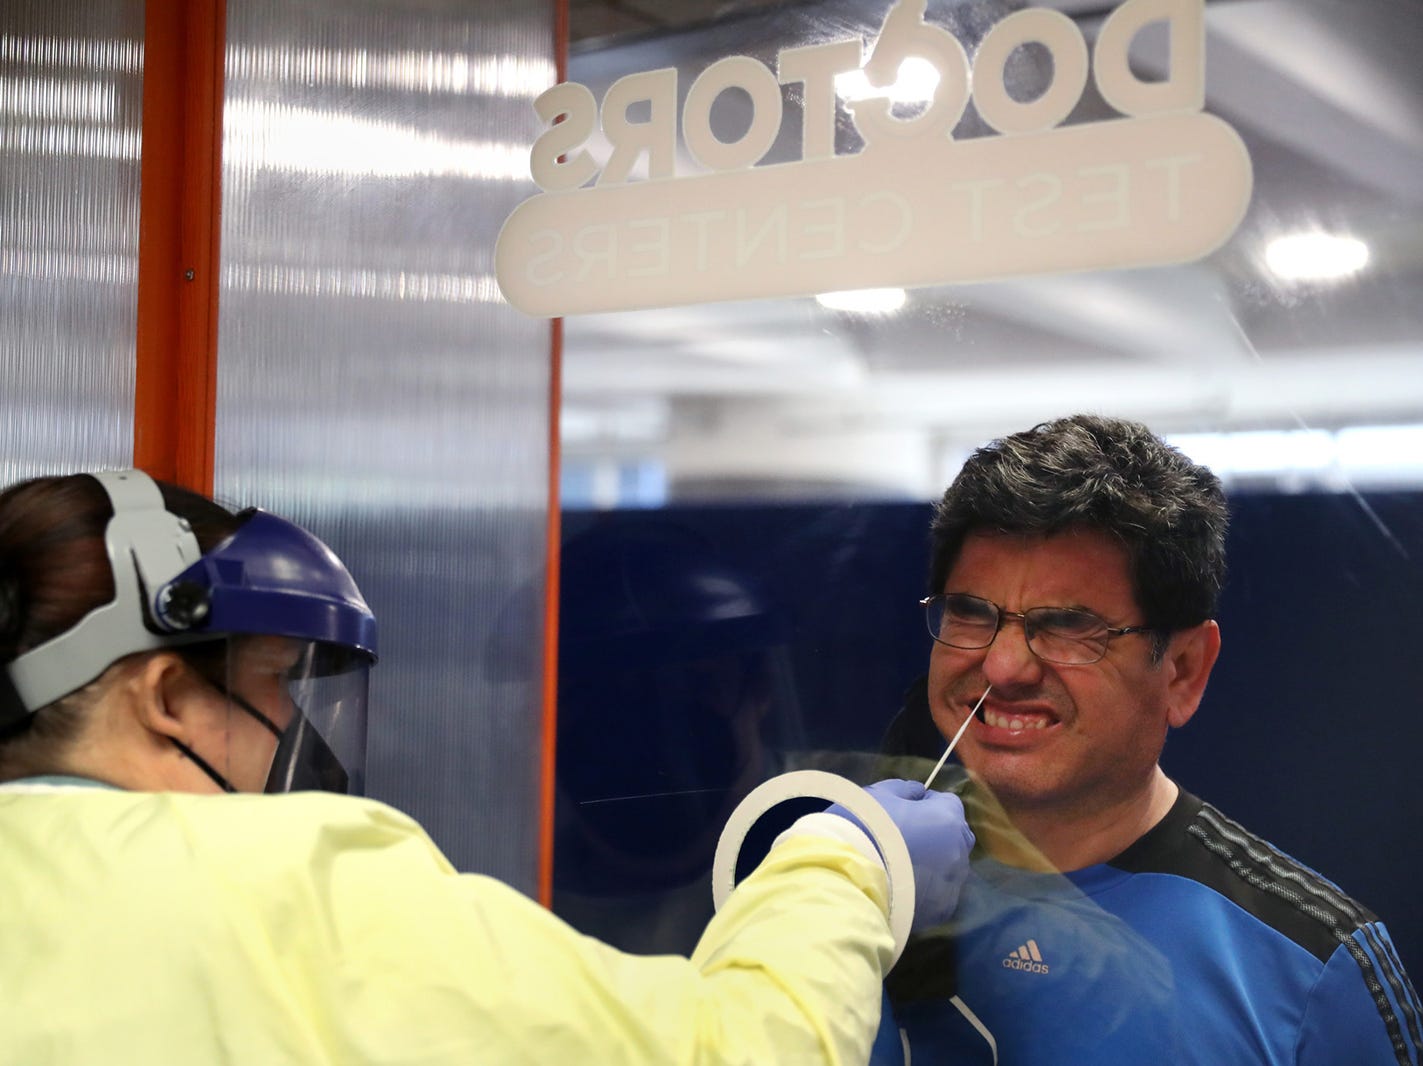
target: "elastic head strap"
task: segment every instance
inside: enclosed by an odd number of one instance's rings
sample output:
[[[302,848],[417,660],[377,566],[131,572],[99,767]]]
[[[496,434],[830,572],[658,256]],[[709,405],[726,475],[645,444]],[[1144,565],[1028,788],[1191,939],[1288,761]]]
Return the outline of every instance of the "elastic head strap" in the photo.
[[[105,530],[105,543],[115,585],[115,599],[89,612],[73,628],[16,658],[7,668],[9,683],[24,713],[32,713],[92,682],[115,661],[129,654],[202,639],[202,635],[157,633],[145,621],[154,615],[154,602],[161,589],[202,555],[188,522],[166,510],[159,487],[141,470],[91,473],[109,497],[114,513]],[[0,682],[0,707],[5,700],[4,684]]]
[[[8,669],[0,669],[0,735],[13,726],[17,725],[28,716],[29,712],[10,678]]]

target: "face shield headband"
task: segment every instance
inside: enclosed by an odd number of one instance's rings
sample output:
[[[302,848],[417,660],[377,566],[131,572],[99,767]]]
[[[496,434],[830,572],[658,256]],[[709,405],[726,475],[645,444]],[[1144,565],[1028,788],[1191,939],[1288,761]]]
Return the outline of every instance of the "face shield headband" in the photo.
[[[9,717],[12,723],[87,685],[118,659],[133,653],[231,638],[229,647],[240,647],[245,636],[283,638],[299,651],[283,679],[290,692],[290,722],[278,726],[279,742],[267,784],[268,791],[320,788],[360,791],[364,779],[366,673],[376,658],[376,621],[347,570],[325,544],[301,528],[267,512],[252,511],[232,535],[203,555],[187,522],[166,510],[159,488],[141,471],[92,474],[109,495],[115,511],[104,534],[115,587],[115,599],[91,611],[70,630],[20,656],[6,668]],[[220,689],[249,714],[251,702],[230,683]],[[201,759],[194,759],[211,776],[216,772]]]

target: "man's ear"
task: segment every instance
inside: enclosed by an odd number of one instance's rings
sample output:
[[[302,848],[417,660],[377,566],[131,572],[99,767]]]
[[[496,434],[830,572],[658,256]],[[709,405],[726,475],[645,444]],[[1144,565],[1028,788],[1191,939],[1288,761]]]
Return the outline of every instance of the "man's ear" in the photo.
[[[1162,666],[1169,671],[1167,686],[1167,722],[1171,728],[1180,728],[1190,720],[1199,706],[1211,671],[1219,653],[1221,642],[1219,627],[1214,620],[1208,620],[1193,627],[1173,634],[1168,644]]]

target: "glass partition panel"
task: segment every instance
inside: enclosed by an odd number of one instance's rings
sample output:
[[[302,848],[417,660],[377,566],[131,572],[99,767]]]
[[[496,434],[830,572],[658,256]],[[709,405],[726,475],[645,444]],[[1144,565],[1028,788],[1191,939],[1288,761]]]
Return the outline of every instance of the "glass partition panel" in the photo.
[[[32,2],[6,3],[0,11],[0,334],[0,485],[25,477],[103,466],[128,466],[132,461],[143,48],[143,4],[137,0],[104,4]]]
[[[554,80],[552,11],[526,5],[326,0],[295,5],[267,0],[229,0],[215,481],[223,497],[270,507],[316,530],[351,566],[381,623],[382,662],[373,675],[368,792],[416,816],[459,868],[494,874],[532,894],[537,885],[542,705],[543,596],[547,524],[549,329],[499,304],[489,261],[499,222],[530,189],[520,155],[537,128],[530,101]]]
[[[1162,765],[1175,780],[1342,885],[1386,919],[1404,963],[1423,971],[1423,917],[1413,899],[1423,818],[1410,752],[1423,738],[1415,708],[1423,674],[1407,640],[1423,626],[1423,223],[1423,69],[1416,61],[1423,8],[1379,0],[1224,0],[1204,5],[1205,111],[1230,123],[1249,150],[1254,186],[1241,224],[1213,254],[1174,265],[1061,272],[877,292],[707,303],[568,318],[562,423],[565,530],[561,721],[560,789],[559,910],[597,933],[650,951],[685,946],[711,909],[705,882],[719,824],[751,784],[784,768],[824,764],[858,777],[882,770],[886,733],[925,673],[931,642],[916,600],[926,593],[930,509],[974,448],[1047,419],[1088,411],[1140,420],[1220,476],[1231,504],[1230,570],[1219,612],[1224,648],[1198,715],[1167,742]],[[626,5],[575,4],[571,76],[601,101],[619,78],[675,69],[681,107],[695,78],[725,56],[749,55],[774,73],[787,51],[859,37],[869,53],[890,3],[832,1],[650,10],[634,25]],[[1115,4],[948,1],[927,4],[927,19],[958,38],[972,62],[995,25],[1027,5],[1065,15],[1091,48]],[[1006,55],[1002,91],[1020,104],[1043,96],[1057,68],[1039,45]],[[759,167],[800,159],[806,96],[799,83],[781,86],[783,120]],[[1129,68],[1146,84],[1168,78],[1172,41],[1161,25],[1148,25],[1130,41]],[[706,109],[713,137],[738,144],[757,121],[750,95],[730,88]],[[837,77],[833,151],[838,159],[864,150],[850,104],[865,88]],[[1090,77],[1062,128],[1118,117]],[[998,135],[972,101],[952,134],[965,147]],[[899,749],[934,759],[945,743],[925,718]],[[902,76],[895,115],[923,113],[927,93]],[[679,126],[674,174],[702,174]],[[587,148],[599,168],[612,159],[612,142],[594,135]],[[1046,198],[1020,224],[1051,226]],[[634,127],[654,117],[636,103],[619,119]]]

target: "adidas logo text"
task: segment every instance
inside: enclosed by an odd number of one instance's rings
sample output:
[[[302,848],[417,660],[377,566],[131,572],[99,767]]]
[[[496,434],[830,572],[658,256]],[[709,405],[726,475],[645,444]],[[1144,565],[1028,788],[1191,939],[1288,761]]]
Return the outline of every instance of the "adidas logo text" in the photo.
[[[1038,946],[1035,940],[1029,939],[1026,943],[1015,950],[1002,960],[1002,966],[1006,968],[1039,974],[1046,974],[1050,972],[1050,967],[1043,959]]]

